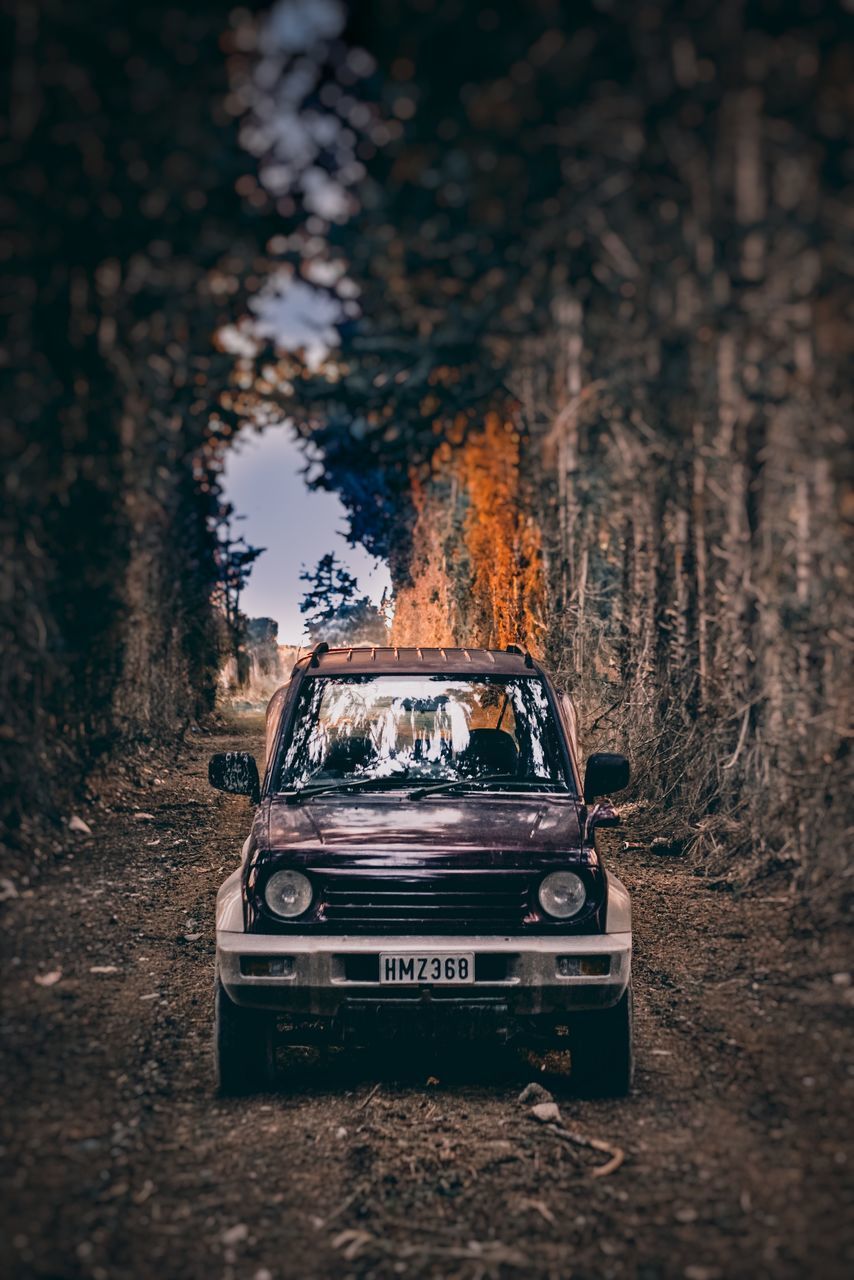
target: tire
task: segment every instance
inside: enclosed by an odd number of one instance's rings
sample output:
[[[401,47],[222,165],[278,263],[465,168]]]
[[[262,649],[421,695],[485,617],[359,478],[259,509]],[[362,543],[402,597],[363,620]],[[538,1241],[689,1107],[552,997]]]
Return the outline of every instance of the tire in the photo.
[[[631,982],[616,1006],[579,1015],[573,1021],[570,1029],[571,1081],[573,1091],[589,1097],[625,1097],[631,1090],[634,1071],[633,1034],[633,998]]]
[[[228,997],[217,974],[215,981],[214,1042],[214,1063],[217,1091],[224,1096],[237,1096],[263,1090],[272,1084],[274,1064],[273,1041],[274,1018],[267,1012],[251,1009],[244,1009],[234,1004]]]

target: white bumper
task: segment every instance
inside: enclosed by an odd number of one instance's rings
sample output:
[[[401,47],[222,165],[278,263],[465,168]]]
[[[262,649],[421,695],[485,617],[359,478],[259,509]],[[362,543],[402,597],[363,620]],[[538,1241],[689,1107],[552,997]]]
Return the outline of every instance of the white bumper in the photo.
[[[513,1016],[543,1015],[613,1005],[620,999],[629,981],[631,962],[631,933],[571,937],[385,936],[288,936],[219,932],[217,936],[217,958],[221,980],[229,998],[237,1004],[273,1009],[298,1016],[335,1018],[346,1012],[348,1005],[402,1000],[451,1005],[491,996]],[[502,960],[503,975],[461,985],[391,986],[363,977],[364,967],[349,964],[350,957],[376,958],[383,952],[422,954],[473,953],[476,958],[490,955]],[[253,958],[285,958],[290,962],[287,976],[260,976],[251,972]],[[559,958],[569,957],[603,972],[560,974]],[[348,977],[355,967],[361,971],[357,978]]]

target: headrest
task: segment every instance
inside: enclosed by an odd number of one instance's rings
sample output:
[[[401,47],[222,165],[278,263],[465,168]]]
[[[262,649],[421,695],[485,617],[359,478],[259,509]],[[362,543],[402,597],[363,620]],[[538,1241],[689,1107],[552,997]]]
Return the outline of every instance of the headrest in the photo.
[[[474,777],[496,774],[515,774],[518,766],[518,754],[513,737],[504,730],[485,728],[471,730],[469,744],[457,757],[458,765],[467,776]]]
[[[339,739],[331,744],[322,764],[322,772],[349,774],[364,766],[375,757],[375,750],[369,738],[348,737]]]

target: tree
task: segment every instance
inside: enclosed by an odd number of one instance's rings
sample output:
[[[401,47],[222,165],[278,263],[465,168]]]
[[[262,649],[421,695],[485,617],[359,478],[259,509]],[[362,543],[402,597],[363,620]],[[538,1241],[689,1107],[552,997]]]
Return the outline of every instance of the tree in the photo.
[[[633,746],[640,793],[671,810],[700,860],[742,870],[779,863],[794,865],[803,880],[840,883],[850,789],[850,456],[842,424],[851,418],[850,380],[839,374],[852,345],[842,109],[851,51],[829,0],[792,0],[786,7],[722,3],[688,9],[680,0],[486,7],[371,0],[355,8],[343,42],[317,39],[303,54],[317,64],[305,101],[307,114],[340,100],[358,163],[332,168],[350,213],[325,229],[329,263],[315,262],[319,244],[318,210],[309,206],[314,159],[307,162],[304,210],[296,190],[285,248],[290,268],[305,280],[343,281],[338,339],[324,368],[292,360],[271,394],[320,456],[316,481],[340,494],[352,533],[388,558],[397,595],[393,638],[407,643],[426,632],[450,644],[522,628],[579,693],[592,721]],[[259,129],[275,159],[276,131]],[[266,81],[252,110],[272,100]]]
[[[241,194],[252,160],[238,145],[236,123],[221,105],[228,92],[228,57],[236,54],[229,25],[232,4],[115,6],[106,0],[47,0],[10,18],[4,29],[17,93],[3,133],[6,210],[14,253],[8,260],[10,307],[2,372],[6,414],[0,434],[0,463],[6,483],[0,528],[0,638],[4,655],[0,701],[14,748],[0,764],[0,803],[5,823],[60,803],[59,790],[80,777],[97,754],[174,731],[209,711],[215,698],[219,631],[214,608],[216,479],[209,470],[211,437],[234,429],[223,405],[214,427],[211,414],[232,373],[233,357],[211,347],[210,335],[229,319],[249,263],[257,262],[272,231],[271,204],[251,203]]]
[[[358,594],[358,581],[338,562],[334,553],[328,553],[321,558],[314,570],[304,570],[299,578],[309,585],[300,604],[300,610],[306,617],[305,629],[313,644],[322,640],[337,644],[354,644],[359,643],[386,644],[388,636],[383,608],[377,606],[366,596]]]
[[[233,505],[224,502],[220,507],[216,525],[216,547],[217,583],[214,594],[214,601],[223,611],[234,642],[240,638],[241,620],[239,605],[241,594],[248,581],[253,563],[267,549],[251,547],[242,536],[234,537],[232,521],[243,517],[235,517]]]

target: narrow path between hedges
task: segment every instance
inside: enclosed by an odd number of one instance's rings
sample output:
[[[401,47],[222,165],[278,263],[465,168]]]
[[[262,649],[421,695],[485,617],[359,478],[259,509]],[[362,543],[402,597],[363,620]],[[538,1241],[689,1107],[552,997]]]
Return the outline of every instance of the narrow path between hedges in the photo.
[[[205,780],[209,752],[240,747],[260,751],[261,719],[246,716],[221,735],[195,735],[174,765],[141,766],[106,783],[82,815],[93,834],[69,833],[65,851],[38,880],[3,902],[4,988],[1,1083],[3,1093],[2,1274],[12,1277],[91,1277],[95,1280],[273,1277],[625,1277],[700,1280],[850,1275],[854,1256],[839,1210],[842,1185],[850,1186],[851,1054],[845,1030],[854,1000],[841,944],[792,934],[792,899],[779,887],[742,897],[713,887],[683,864],[631,848],[631,830],[612,837],[611,865],[632,889],[635,913],[639,1068],[634,1096],[618,1103],[559,1100],[566,1127],[624,1149],[625,1162],[607,1177],[592,1176],[604,1155],[561,1140],[517,1100],[537,1068],[519,1056],[473,1051],[462,1060],[423,1059],[392,1079],[377,1054],[352,1060],[336,1054],[293,1066],[287,1090],[252,1100],[222,1101],[213,1094],[210,1045],[214,897],[220,881],[235,866],[248,825],[246,802],[212,793]]]

